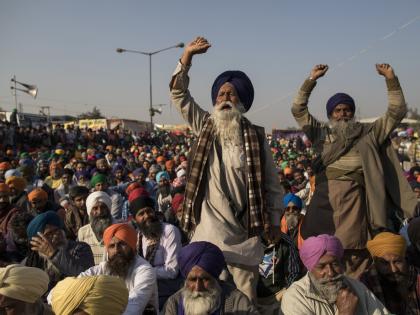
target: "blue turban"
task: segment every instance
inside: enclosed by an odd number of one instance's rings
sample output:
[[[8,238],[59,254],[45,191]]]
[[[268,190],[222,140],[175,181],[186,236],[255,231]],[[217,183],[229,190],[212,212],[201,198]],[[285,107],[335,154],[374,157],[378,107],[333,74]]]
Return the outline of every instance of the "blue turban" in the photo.
[[[29,239],[37,235],[38,232],[42,232],[45,228],[46,225],[52,225],[62,229],[64,228],[63,223],[60,217],[53,211],[48,211],[46,212],[38,215],[32,219],[27,228],[27,235]]]
[[[248,77],[244,72],[240,71],[225,71],[217,77],[213,84],[211,93],[213,105],[215,105],[217,96],[220,89],[223,84],[227,82],[231,83],[235,88],[239,98],[247,111],[249,110],[252,104],[254,97],[254,89],[252,83]]]
[[[186,246],[181,249],[178,255],[178,262],[180,269],[181,274],[185,279],[189,273],[194,266],[198,266],[210,274],[217,279],[225,266],[225,260],[222,251],[215,245],[211,243],[203,241],[198,242],[193,242]]]
[[[161,172],[157,173],[156,178],[156,182],[159,183],[162,177],[168,179],[166,180],[170,180],[170,176],[169,176],[168,172],[164,171],[159,171]]]
[[[340,104],[345,104],[350,106],[353,113],[355,112],[355,103],[353,98],[347,94],[345,93],[337,93],[331,97],[330,98],[326,104],[327,116],[330,117],[335,107]]]
[[[147,171],[144,167],[140,167],[140,168],[135,169],[132,173],[133,176],[137,177],[141,174],[144,174],[142,175],[147,176]]]
[[[294,203],[299,209],[302,209],[303,204],[301,198],[291,193],[289,193],[285,195],[283,199],[283,204],[286,208],[289,203],[290,202]]]

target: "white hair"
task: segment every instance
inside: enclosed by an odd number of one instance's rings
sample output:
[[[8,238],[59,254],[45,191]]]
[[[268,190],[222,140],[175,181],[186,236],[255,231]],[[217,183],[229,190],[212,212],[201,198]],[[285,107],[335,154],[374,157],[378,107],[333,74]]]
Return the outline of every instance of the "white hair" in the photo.
[[[240,121],[245,110],[244,106],[240,103],[236,105],[229,101],[225,101],[216,105],[213,112],[211,116],[214,122],[216,135],[219,139],[221,143],[227,143],[239,146],[242,142],[242,133]],[[229,110],[222,110],[222,108],[227,105],[232,108]]]
[[[220,305],[221,298],[220,300],[222,290],[217,280],[213,279],[209,288],[205,291],[193,291],[188,288],[185,283],[182,293],[184,310],[186,315],[205,315],[210,314],[216,310]]]

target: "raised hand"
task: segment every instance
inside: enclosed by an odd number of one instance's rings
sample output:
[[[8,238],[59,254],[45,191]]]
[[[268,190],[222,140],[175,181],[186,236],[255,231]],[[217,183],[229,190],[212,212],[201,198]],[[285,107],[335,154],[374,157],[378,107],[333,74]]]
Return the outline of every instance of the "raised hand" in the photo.
[[[32,238],[31,242],[30,240],[31,250],[36,251],[42,256],[42,255],[48,258],[49,258],[55,253],[55,249],[53,245],[51,243],[42,233],[38,233],[38,236],[32,237]]]
[[[393,68],[388,64],[385,63],[381,64],[375,64],[378,74],[383,76],[387,79],[391,79],[395,78],[395,74]]]
[[[315,66],[314,67],[311,71],[310,76],[310,77],[312,80],[316,80],[321,77],[323,77],[328,70],[329,69],[328,65],[324,64],[319,64]]]
[[[206,52],[211,46],[208,42],[204,37],[197,37],[197,38],[185,46],[184,52],[181,58],[181,62],[183,65],[187,65],[191,64],[192,57],[197,54],[202,54]]]

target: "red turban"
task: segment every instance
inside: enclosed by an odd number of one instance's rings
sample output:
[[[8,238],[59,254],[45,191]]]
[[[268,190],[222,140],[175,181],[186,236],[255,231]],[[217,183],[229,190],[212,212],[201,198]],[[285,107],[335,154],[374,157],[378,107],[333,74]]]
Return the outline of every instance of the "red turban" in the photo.
[[[141,187],[140,186],[140,185],[137,181],[135,182],[134,182],[128,185],[128,188],[127,186],[125,193],[126,191],[127,196],[129,196],[131,192],[137,188]]]
[[[128,201],[131,202],[136,199],[140,197],[149,197],[149,194],[144,187],[139,187],[130,192],[130,194],[128,196]]]
[[[3,162],[1,163],[0,164],[0,170],[6,171],[12,168],[11,164],[8,162]]]
[[[124,223],[120,223],[118,224],[114,224],[110,226],[104,231],[103,238],[104,243],[107,248],[113,237],[115,237],[122,241],[123,241],[129,245],[133,250],[134,251],[136,251],[137,243],[137,234],[135,230],[135,229],[128,224]]]

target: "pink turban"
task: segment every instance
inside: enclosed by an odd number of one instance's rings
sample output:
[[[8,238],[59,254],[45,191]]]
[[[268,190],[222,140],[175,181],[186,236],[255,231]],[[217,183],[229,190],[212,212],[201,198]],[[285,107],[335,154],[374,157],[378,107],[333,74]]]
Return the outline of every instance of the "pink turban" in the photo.
[[[340,259],[342,258],[344,251],[343,247],[339,239],[334,236],[323,234],[322,235],[311,237],[305,240],[300,250],[300,257],[302,261],[306,268],[310,271],[317,265],[321,257],[326,254],[334,256]]]

